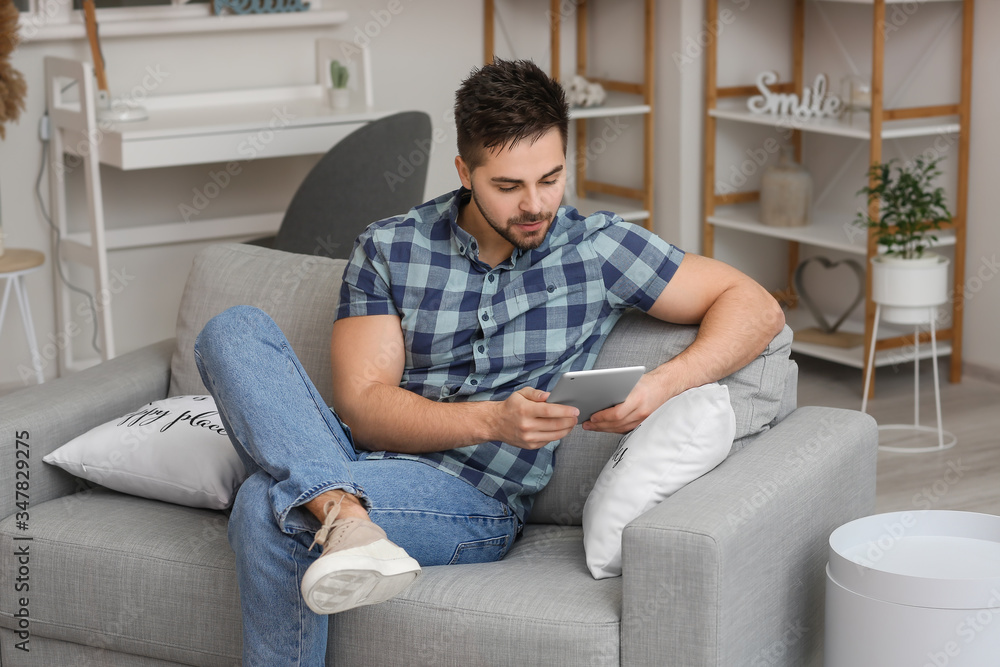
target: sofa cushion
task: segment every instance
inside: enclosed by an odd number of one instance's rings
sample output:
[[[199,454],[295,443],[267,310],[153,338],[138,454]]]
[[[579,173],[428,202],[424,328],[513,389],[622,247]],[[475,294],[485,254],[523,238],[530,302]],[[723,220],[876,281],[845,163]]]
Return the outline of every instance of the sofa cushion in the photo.
[[[199,252],[195,259],[184,289],[177,319],[177,346],[171,362],[170,395],[208,393],[196,368],[193,353],[195,339],[210,318],[234,305],[253,305],[267,312],[281,328],[311,379],[328,404],[332,401],[330,341],[345,261],[308,255],[295,254],[249,245],[232,243],[212,245]]]
[[[227,516],[222,512],[171,505],[99,488],[41,503],[31,508],[31,542],[15,542],[16,529],[13,515],[0,522],[0,572],[16,572],[15,546],[30,545],[30,608],[32,637],[44,637],[169,661],[209,666],[238,664],[241,651],[241,621],[233,554],[227,542]],[[0,595],[0,624],[13,628],[14,595]]]
[[[425,568],[412,586],[388,603],[355,609],[335,616],[327,664],[396,666],[480,667],[575,665],[620,665],[621,578],[594,580],[586,568],[580,527],[528,526],[502,562],[478,565],[457,565]]]
[[[794,376],[794,365],[789,359],[792,331],[786,326],[768,345],[762,354],[741,369],[718,382],[729,389],[731,403],[736,419],[736,433],[732,451],[739,450],[778,421],[779,413],[788,411],[785,389],[788,377]],[[580,525],[586,499],[605,464],[617,447],[622,436],[587,431],[577,428],[563,440],[556,452],[553,476],[549,483],[536,497],[530,518],[530,522]],[[637,311],[631,311],[622,317],[606,340],[595,364],[596,368],[638,365],[654,368],[677,355],[693,342],[698,332],[697,326],[681,326],[664,323]]]

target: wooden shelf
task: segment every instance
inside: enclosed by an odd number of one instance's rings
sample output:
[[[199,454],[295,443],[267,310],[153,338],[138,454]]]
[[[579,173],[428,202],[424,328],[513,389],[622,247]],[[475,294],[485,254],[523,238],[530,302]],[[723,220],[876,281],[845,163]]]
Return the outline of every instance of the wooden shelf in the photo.
[[[874,4],[874,0],[817,0],[815,1],[844,3],[851,4],[859,4],[871,6]],[[914,0],[885,0],[886,5],[897,4],[912,3]],[[922,2],[959,2],[962,0],[919,0]]]
[[[760,222],[758,202],[716,207],[715,214],[708,217],[708,221],[716,226],[764,236],[792,241],[812,246],[833,249],[863,256],[867,256],[867,232],[851,223],[851,218],[841,213],[819,210],[810,212],[810,224],[799,227],[777,227],[765,225]],[[947,246],[955,244],[955,233],[950,230],[937,231],[938,240],[935,246]]]
[[[814,118],[803,121],[788,117],[778,117],[768,114],[754,114],[747,109],[745,100],[741,103],[739,99],[728,99],[720,102],[718,108],[708,111],[711,116],[721,119],[767,126],[782,129],[793,129],[809,132],[867,140],[871,140],[870,121],[870,114],[866,112],[858,112],[838,118]],[[881,135],[882,139],[896,139],[959,133],[961,128],[957,115],[931,119],[912,119],[888,121],[883,122]]]
[[[770,227],[760,223],[756,193],[738,193],[731,197],[720,197],[715,187],[717,172],[717,133],[732,130],[732,123],[754,124],[788,132],[797,160],[802,163],[804,143],[813,135],[837,136],[867,142],[868,165],[886,162],[883,145],[886,140],[955,135],[957,184],[949,196],[953,210],[953,222],[946,231],[935,232],[936,245],[954,248],[952,268],[955,299],[948,307],[952,324],[939,353],[950,354],[950,381],[961,381],[963,313],[960,287],[964,281],[970,135],[972,46],[974,19],[974,0],[927,0],[961,4],[962,15],[961,70],[955,74],[960,84],[960,98],[950,103],[891,109],[880,108],[886,101],[880,97],[885,88],[886,34],[883,28],[889,14],[886,5],[898,5],[906,0],[812,0],[816,2],[845,2],[868,6],[854,18],[871,36],[871,87],[874,103],[872,112],[855,112],[836,118],[804,119],[752,113],[747,107],[747,99],[756,93],[756,85],[719,86],[719,40],[711,40],[705,47],[705,127],[703,201],[704,209],[704,253],[713,256],[717,227],[780,240],[787,244],[787,283],[782,289],[794,294],[794,274],[800,262],[800,245],[832,249],[869,259],[879,251],[867,231],[854,225],[853,202],[842,202],[843,211],[811,210],[809,225],[793,228]],[[792,61],[792,75],[782,82],[781,92],[798,92],[806,88],[807,0],[785,0],[792,19],[787,41]],[[866,368],[865,344],[848,351],[799,341],[792,350],[859,368]],[[895,332],[879,323],[879,338],[890,339],[876,355],[876,366],[900,362],[912,353]],[[875,329],[875,303],[867,298],[857,320],[844,324],[845,330],[860,332],[868,342]],[[719,2],[706,2],[706,26],[718,23]],[[760,19],[756,41],[774,40],[774,28]],[[800,325],[801,314],[793,310],[789,317],[793,329]],[[871,271],[865,273],[865,294],[871,294]],[[740,17],[745,27],[753,23],[749,11]],[[920,39],[919,31],[908,31],[906,39]],[[809,153],[811,160],[825,159],[823,155]],[[930,355],[929,346],[921,354]],[[925,87],[935,82],[922,82]]]
[[[653,230],[654,146],[653,136],[655,113],[654,74],[655,24],[655,0],[642,0],[635,11],[642,11],[642,34],[636,36],[635,45],[641,49],[642,69],[629,80],[597,80],[587,69],[593,65],[588,55],[592,31],[590,10],[587,3],[574,4],[574,18],[576,36],[574,73],[602,84],[607,94],[604,104],[594,107],[572,107],[569,114],[571,126],[569,131],[577,151],[590,145],[588,136],[600,137],[602,130],[584,121],[592,119],[609,119],[622,116],[641,117],[644,147],[636,158],[642,161],[642,184],[625,187],[597,181],[587,176],[590,159],[569,161],[575,179],[575,192],[566,191],[564,203],[574,206],[586,215],[603,209],[617,214],[626,220]],[[565,72],[560,65],[562,23],[569,16],[552,0],[547,16],[551,65],[550,75],[558,80]],[[496,0],[483,0],[484,16],[484,60],[491,63],[495,55],[494,25],[496,18]],[[604,192],[613,192],[615,196],[609,196]]]
[[[854,368],[863,369],[866,361],[865,347],[861,345],[850,348],[839,348],[821,344],[793,341],[792,346],[793,352],[842,364]],[[881,367],[914,361],[912,348],[906,347],[877,351],[875,357],[875,367]],[[810,313],[802,308],[785,311],[786,322],[793,331],[817,326]],[[913,334],[913,328],[905,328],[880,322],[878,340]],[[864,322],[860,319],[848,319],[841,325],[840,330],[847,332],[864,334]],[[952,347],[950,341],[937,340],[938,357],[952,354]],[[933,356],[930,343],[921,343],[919,351],[920,360],[929,359]],[[836,321],[836,315],[827,314],[827,321]]]
[[[627,115],[642,115],[651,113],[652,109],[650,105],[643,103],[642,96],[624,93],[609,92],[604,104],[594,107],[570,107],[570,120],[609,117]]]
[[[637,207],[637,202],[629,199],[606,196],[599,198],[586,197],[586,198],[571,197],[568,191],[563,203],[574,207],[584,215],[590,215],[598,211],[607,211],[615,213],[627,221],[640,224],[650,218],[650,212]]]

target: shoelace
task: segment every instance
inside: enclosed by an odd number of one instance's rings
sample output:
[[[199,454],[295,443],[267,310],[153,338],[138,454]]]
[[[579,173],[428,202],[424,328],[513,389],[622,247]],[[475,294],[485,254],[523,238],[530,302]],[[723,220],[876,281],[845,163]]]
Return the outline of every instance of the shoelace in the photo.
[[[309,547],[310,552],[317,543],[324,547],[328,537],[339,514],[344,495],[342,495],[335,500],[328,500],[323,507],[326,514],[322,527],[316,531],[313,541]]]

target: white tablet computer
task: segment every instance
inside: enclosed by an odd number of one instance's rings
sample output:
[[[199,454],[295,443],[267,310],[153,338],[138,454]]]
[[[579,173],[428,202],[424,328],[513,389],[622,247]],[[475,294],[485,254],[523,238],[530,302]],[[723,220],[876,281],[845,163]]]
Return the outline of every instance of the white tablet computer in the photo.
[[[645,372],[645,366],[629,367],[567,372],[561,376],[546,402],[572,406],[580,410],[578,424],[586,421],[595,413],[623,402]]]

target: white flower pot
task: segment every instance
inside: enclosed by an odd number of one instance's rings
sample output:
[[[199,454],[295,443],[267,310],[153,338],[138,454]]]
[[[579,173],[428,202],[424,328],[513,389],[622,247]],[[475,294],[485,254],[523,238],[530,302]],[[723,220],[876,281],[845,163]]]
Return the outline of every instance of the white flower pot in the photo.
[[[929,322],[929,308],[948,302],[948,280],[949,258],[929,253],[918,259],[905,259],[883,255],[872,257],[872,300],[882,305],[881,316],[884,320],[900,324],[923,324]]]
[[[339,110],[348,109],[350,102],[350,91],[346,88],[330,88],[329,90],[330,104],[332,108]]]

